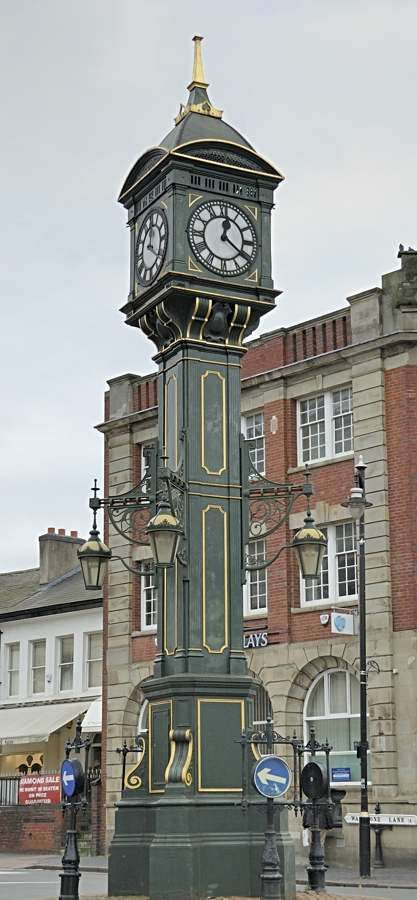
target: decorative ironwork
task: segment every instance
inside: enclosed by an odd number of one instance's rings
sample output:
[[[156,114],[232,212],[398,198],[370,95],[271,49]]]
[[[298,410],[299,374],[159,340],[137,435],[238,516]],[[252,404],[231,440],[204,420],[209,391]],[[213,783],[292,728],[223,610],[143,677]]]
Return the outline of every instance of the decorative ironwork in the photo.
[[[138,773],[139,768],[141,765],[145,756],[146,746],[144,737],[140,735],[136,735],[135,740],[135,746],[129,747],[124,739],[122,747],[117,747],[116,752],[122,756],[122,765],[121,792],[126,788],[135,790],[142,786],[142,780]],[[139,755],[136,761],[126,775],[126,759],[127,755],[135,752]]]
[[[284,746],[291,748],[293,761],[293,775],[290,797],[285,799],[266,798],[267,815],[261,877],[261,900],[279,900],[282,875],[279,864],[274,823],[275,809],[281,807],[294,810],[296,817],[300,811],[304,811],[303,824],[311,829],[312,838],[310,847],[308,873],[310,890],[325,890],[325,873],[324,856],[320,839],[320,813],[324,807],[330,816],[333,809],[330,791],[330,769],[329,756],[332,748],[328,741],[320,743],[316,740],[314,726],[310,731],[309,739],[305,744],[294,732],[292,737],[282,735],[274,729],[272,717],[268,717],[262,728],[254,728],[243,729],[240,742],[242,749],[242,799],[241,804],[244,812],[249,806],[248,793],[248,751],[250,747],[255,758],[260,759],[255,747],[264,748],[266,755],[274,754],[276,746]],[[310,795],[311,799],[303,799],[303,774],[307,767],[303,767],[303,760],[306,753],[314,758],[318,752],[325,754],[324,792],[319,796]]]
[[[102,508],[106,509],[111,523],[117,533],[132,545],[150,547],[147,529],[150,520],[155,513],[158,502],[164,501],[168,503],[183,529],[185,512],[184,505],[185,483],[183,479],[183,464],[181,460],[177,473],[166,466],[165,447],[159,457],[157,443],[145,447],[144,453],[145,471],[140,482],[133,488],[124,493],[115,496],[98,498],[97,478],[95,479],[89,504],[93,512],[95,522],[97,511]],[[119,560],[126,569],[136,575],[148,574],[155,569],[148,559],[130,565],[123,557],[112,554],[112,558]],[[186,565],[186,555],[184,545],[178,555],[180,562]]]
[[[300,484],[274,482],[261,473],[257,471],[250,458],[249,441],[243,441],[243,452],[246,458],[243,468],[246,476],[246,484],[244,488],[244,496],[246,495],[249,523],[246,535],[247,540],[244,549],[244,571],[257,571],[269,567],[289,545],[282,545],[274,555],[259,562],[255,555],[250,553],[248,545],[251,540],[266,540],[281,528],[288,521],[296,501],[299,497],[304,496],[308,504],[313,493],[313,487],[310,480],[310,471],[306,465],[304,473],[304,482]]]

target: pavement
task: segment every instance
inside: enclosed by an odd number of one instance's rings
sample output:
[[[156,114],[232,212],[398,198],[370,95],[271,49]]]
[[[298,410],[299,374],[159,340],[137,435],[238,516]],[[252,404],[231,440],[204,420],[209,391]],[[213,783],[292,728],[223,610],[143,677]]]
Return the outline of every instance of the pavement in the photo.
[[[416,867],[412,869],[397,866],[374,870],[371,878],[361,880],[353,868],[329,866],[326,874],[327,900],[337,896],[342,900],[354,896],[355,900],[373,897],[377,900],[381,900],[381,893],[376,896],[375,890],[382,890],[382,900],[388,900],[392,897],[399,900],[417,899],[417,862]],[[56,872],[62,870],[61,855],[25,854],[0,854],[0,900],[4,897],[1,887],[8,885],[7,897],[9,898],[11,884],[15,885],[13,892],[17,900],[19,894],[18,885],[28,879],[33,877],[31,897],[50,897],[50,890],[46,886],[53,881],[39,880],[39,894],[36,885],[36,879],[56,878],[59,884],[59,877],[41,873]],[[97,892],[104,891],[107,880],[108,860],[107,856],[86,856],[81,858],[80,869],[84,876],[80,883],[80,896],[96,900],[110,900],[107,895]],[[307,883],[306,861],[298,859],[296,869],[296,879],[299,892],[297,900],[307,896],[301,892]],[[319,900],[320,894],[309,893],[309,899]],[[14,880],[13,872],[22,880]],[[386,889],[391,889],[389,895]]]

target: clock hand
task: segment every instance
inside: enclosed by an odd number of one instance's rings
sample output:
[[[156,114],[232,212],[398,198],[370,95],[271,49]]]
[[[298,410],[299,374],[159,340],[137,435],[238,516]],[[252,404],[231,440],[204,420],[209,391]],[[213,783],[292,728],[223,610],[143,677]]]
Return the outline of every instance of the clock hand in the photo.
[[[243,256],[246,260],[251,261],[251,257],[242,249],[239,249],[225,234],[224,240],[228,242],[239,254]],[[223,235],[222,238],[223,240]]]
[[[230,229],[231,225],[230,218],[226,217],[223,222],[222,226],[223,230],[223,232],[221,236],[221,240],[224,241],[228,240],[226,232]]]
[[[153,231],[153,227],[150,223],[148,235],[149,241],[148,246],[147,244],[147,249],[153,250],[152,237]]]
[[[160,252],[155,251],[153,247],[150,245],[148,245],[147,249],[149,249],[157,258],[162,256],[162,253]]]

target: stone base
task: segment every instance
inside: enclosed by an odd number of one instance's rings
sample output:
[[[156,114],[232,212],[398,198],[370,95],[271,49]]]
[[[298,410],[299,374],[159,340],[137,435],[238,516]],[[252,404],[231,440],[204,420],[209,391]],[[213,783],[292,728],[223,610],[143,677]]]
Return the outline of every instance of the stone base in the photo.
[[[183,798],[164,797],[156,801],[138,800],[121,801],[117,808],[115,834],[110,848],[109,867],[109,895],[116,897],[148,897],[152,900],[208,900],[212,898],[236,896],[259,898],[261,862],[266,814],[265,802],[253,800],[244,812],[238,799],[233,798],[187,800]],[[295,864],[294,845],[287,830],[287,812],[283,810],[276,815],[277,841],[283,878],[281,895],[284,900],[295,900]]]

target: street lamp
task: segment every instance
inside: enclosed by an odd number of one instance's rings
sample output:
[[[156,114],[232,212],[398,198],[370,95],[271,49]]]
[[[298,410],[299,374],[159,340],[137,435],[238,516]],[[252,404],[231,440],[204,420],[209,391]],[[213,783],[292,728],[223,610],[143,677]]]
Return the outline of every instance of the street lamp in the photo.
[[[298,562],[303,578],[317,578],[319,574],[323,558],[327,544],[324,534],[316,527],[309,506],[304,521],[304,525],[294,536],[291,546],[296,551]]]
[[[361,455],[355,467],[354,483],[349,498],[341,504],[350,510],[351,516],[357,523],[359,616],[360,684],[360,742],[357,748],[357,754],[360,761],[361,785],[361,797],[359,823],[359,868],[361,877],[369,877],[371,873],[370,828],[370,822],[368,802],[368,747],[367,724],[367,660],[366,637],[365,559],[365,510],[373,505],[366,500],[365,485],[365,478],[366,466]]]
[[[172,510],[169,504],[166,500],[162,500],[159,504],[156,514],[149,522],[146,531],[149,537],[153,558],[156,565],[166,568],[174,564],[177,553],[180,538],[183,532],[179,522]]]
[[[108,561],[112,555],[112,551],[100,540],[96,522],[97,511],[100,507],[100,502],[97,497],[97,478],[94,482],[93,492],[94,496],[90,501],[90,506],[93,510],[93,523],[89,538],[78,551],[78,556],[86,590],[98,590],[102,587],[106,571]]]
[[[86,590],[97,590],[102,587],[108,562],[111,558],[119,560],[125,568],[137,575],[149,572],[149,563],[145,563],[146,570],[140,562],[132,566],[127,563],[122,557],[114,555],[104,542],[100,540],[96,519],[98,509],[103,505],[101,500],[97,497],[98,490],[96,478],[92,489],[93,495],[89,502],[90,507],[93,511],[93,524],[89,539],[78,551],[78,556]],[[172,506],[168,499],[168,495],[163,492],[161,498],[158,502],[156,514],[152,517],[145,528],[145,532],[148,537],[155,566],[166,568],[174,565],[178,550],[179,542],[183,532],[181,525],[173,510]],[[147,500],[145,506],[150,506]],[[135,501],[135,510],[137,505]]]

